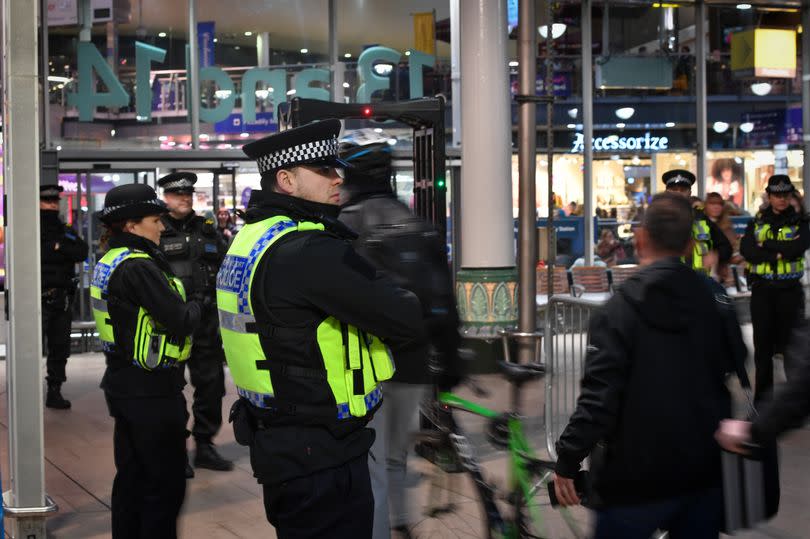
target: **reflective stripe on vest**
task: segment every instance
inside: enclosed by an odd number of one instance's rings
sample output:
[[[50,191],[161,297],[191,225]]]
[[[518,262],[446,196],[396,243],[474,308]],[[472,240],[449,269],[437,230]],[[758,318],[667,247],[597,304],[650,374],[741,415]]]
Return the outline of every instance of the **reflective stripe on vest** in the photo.
[[[225,354],[239,395],[259,408],[274,408],[274,384],[283,383],[290,374],[273,381],[270,372],[271,358],[266,357],[258,335],[268,330],[258,328],[251,303],[251,295],[254,270],[268,250],[278,239],[291,232],[324,229],[323,225],[310,222],[296,222],[284,216],[276,216],[243,227],[235,237],[217,276],[217,304]],[[323,390],[329,393],[335,402],[334,417],[341,419],[365,416],[381,402],[382,393],[378,383],[391,378],[394,368],[388,350],[380,340],[332,317],[328,317],[314,330],[321,358],[310,358],[309,370],[323,375]],[[308,404],[285,402],[290,406]]]
[[[762,278],[769,280],[788,280],[801,278],[804,274],[804,257],[791,260],[779,259],[773,265],[770,261],[756,264],[746,263],[748,270]],[[782,226],[774,236],[773,229],[769,223],[757,221],[754,226],[754,238],[757,244],[773,239],[780,241],[793,241],[798,239],[798,225]]]
[[[704,267],[703,261],[703,257],[709,253],[713,249],[711,238],[711,234],[709,226],[706,220],[702,219],[697,219],[693,221],[692,232],[693,240],[692,268],[698,271],[708,274],[711,268]]]
[[[146,370],[151,370],[172,367],[177,363],[187,360],[190,355],[191,338],[168,335],[165,331],[142,306],[138,306],[133,346],[133,364]],[[107,301],[109,281],[117,267],[125,260],[136,258],[150,258],[149,254],[139,251],[132,251],[126,248],[116,248],[107,252],[97,264],[94,270],[90,289],[93,314],[103,348],[107,352],[115,352],[118,348],[115,343],[114,324],[109,314]],[[185,300],[185,291],[181,281],[171,276],[164,274],[172,288]]]

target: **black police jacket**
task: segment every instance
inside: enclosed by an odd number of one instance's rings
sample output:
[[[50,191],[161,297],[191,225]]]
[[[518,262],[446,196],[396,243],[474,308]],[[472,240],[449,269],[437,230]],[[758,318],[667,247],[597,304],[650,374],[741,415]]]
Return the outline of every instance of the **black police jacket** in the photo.
[[[673,258],[659,261],[642,269],[622,286],[607,304],[593,314],[590,321],[590,339],[577,407],[556,445],[558,455],[557,474],[573,479],[583,459],[593,452],[592,465],[595,492],[605,506],[644,503],[701,490],[721,484],[720,452],[713,435],[720,420],[730,416],[731,399],[725,384],[726,374],[738,366],[740,356],[745,356],[745,348],[733,310],[719,308],[729,300],[719,285]]]
[[[322,223],[327,230],[290,233],[280,238],[256,266],[251,295],[252,307],[258,324],[281,329],[275,337],[260,334],[260,341],[267,357],[282,364],[324,364],[316,344],[314,328],[330,315],[380,338],[391,348],[394,358],[402,351],[425,342],[419,302],[413,294],[397,287],[354,251],[349,241],[357,236],[336,218],[339,210],[337,206],[316,203],[280,194],[263,193],[260,203],[250,205],[245,221],[252,223],[281,214],[295,220]],[[342,464],[366,453],[374,440],[374,432],[364,427],[369,418],[337,419],[310,418],[261,410],[250,405],[251,412],[259,418],[266,429],[258,433],[252,448],[252,461],[255,475],[264,483],[274,483]],[[279,400],[303,403],[311,401],[312,393],[305,383],[285,383],[274,380],[274,390]]]
[[[777,254],[781,254],[783,259],[790,260],[801,258],[810,246],[810,229],[807,217],[795,211],[794,207],[788,207],[785,211],[778,214],[774,213],[771,207],[766,207],[757,214],[747,227],[740,243],[740,253],[747,262],[754,265],[767,262],[777,264]],[[756,240],[754,233],[757,223],[768,223],[775,234],[782,226],[798,226],[798,238],[791,241],[780,241],[773,239],[766,240],[760,245]],[[767,281],[750,272],[749,278],[755,284],[766,284],[773,287],[787,287],[796,286],[799,279]]]
[[[75,288],[75,264],[85,260],[88,253],[88,244],[79,237],[75,229],[62,222],[58,212],[54,210],[40,210],[41,258],[41,286],[43,290],[52,288],[71,289]]]
[[[457,352],[460,342],[458,314],[446,252],[445,242],[431,225],[415,215],[389,190],[355,194],[341,210],[339,219],[360,235],[353,243],[358,253],[365,257],[379,270],[389,277],[399,286],[416,294],[421,303],[427,338],[423,346],[413,346],[394,358],[398,369],[393,379],[398,382],[427,384],[434,380],[428,369],[428,345],[433,346],[444,362],[443,367],[447,373],[458,376],[460,369]]]
[[[216,225],[212,219],[207,219],[192,212],[186,218],[179,220],[167,215],[162,217],[165,228],[161,236],[160,248],[165,254],[175,276],[181,279],[188,297],[202,294],[209,297],[215,297],[216,275],[227,250],[226,243],[218,232]]]
[[[143,251],[150,255],[150,259],[141,258],[127,259],[119,265],[110,278],[108,292],[108,312],[114,322],[115,352],[105,352],[107,367],[100,386],[109,396],[121,398],[175,395],[185,386],[183,370],[177,367],[148,371],[133,364],[133,345],[138,311],[141,306],[170,333],[180,336],[191,335],[199,323],[201,315],[201,305],[195,301],[183,302],[169,284],[165,274],[171,272],[171,268],[157,245],[145,238],[127,233],[123,233],[110,238],[109,248],[126,247]]]

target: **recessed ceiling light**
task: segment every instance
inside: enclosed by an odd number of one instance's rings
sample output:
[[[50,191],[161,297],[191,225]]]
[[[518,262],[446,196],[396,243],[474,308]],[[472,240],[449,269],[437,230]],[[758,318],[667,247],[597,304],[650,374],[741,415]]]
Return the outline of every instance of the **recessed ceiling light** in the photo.
[[[615,113],[617,117],[623,120],[627,120],[631,118],[635,113],[635,109],[631,107],[624,107],[616,110]]]
[[[752,8],[752,5],[749,3],[740,3],[736,5],[736,8],[739,10],[748,10]]]
[[[410,50],[406,50],[404,54],[407,56],[410,56],[411,55],[411,51]]]
[[[552,39],[556,39],[562,36],[565,32],[567,27],[566,24],[560,23],[552,23]],[[544,25],[537,28],[542,38],[547,38],[548,29],[547,25]]]
[[[572,123],[568,123],[570,124],[567,124],[567,128],[570,129],[574,129],[576,128],[576,124]]]
[[[619,123],[617,123],[616,126],[617,128],[622,129],[626,127],[626,124],[621,122]]]
[[[301,48],[300,51],[300,53],[305,54],[309,52],[310,51],[306,48]]]
[[[578,109],[576,108],[572,108],[567,111],[567,112],[570,118],[575,119],[578,113]]]
[[[159,32],[157,37],[164,38],[168,35],[167,34],[166,32]]]
[[[716,121],[713,125],[713,129],[717,134],[723,133],[728,130],[729,126],[729,124],[725,122],[721,121]]]
[[[242,132],[241,134],[240,132],[240,137],[243,138],[247,138],[251,135],[250,134],[246,132]]]
[[[215,37],[213,40],[214,43],[217,43],[218,42],[218,38]]]
[[[771,92],[772,88],[771,84],[767,82],[762,82],[756,83],[751,84],[751,89],[753,93],[759,96],[763,96],[767,95]]]
[[[344,57],[347,58],[351,58],[352,56],[352,54],[347,52],[347,53],[344,54]]]
[[[244,34],[247,37],[249,37],[253,35],[252,31],[245,31]]]
[[[755,126],[753,122],[745,122],[739,125],[739,127],[741,131],[745,133],[749,133],[753,130]]]
[[[618,161],[620,158],[620,156],[618,155],[612,155],[611,158],[611,160]]]
[[[344,88],[349,88],[350,86],[351,85],[347,82],[344,82],[343,85]]]
[[[669,128],[675,127],[675,122],[666,122],[665,126]]]
[[[509,67],[517,67],[519,66],[519,62],[517,61],[511,61],[508,63]]]
[[[235,47],[234,45],[234,50],[239,50],[242,48],[238,45],[236,45]]]

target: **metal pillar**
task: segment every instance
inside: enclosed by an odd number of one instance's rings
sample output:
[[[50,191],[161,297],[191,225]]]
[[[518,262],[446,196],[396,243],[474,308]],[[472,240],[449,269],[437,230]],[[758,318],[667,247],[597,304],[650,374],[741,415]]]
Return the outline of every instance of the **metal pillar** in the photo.
[[[200,93],[199,70],[199,53],[197,33],[196,0],[188,0],[188,16],[189,20],[188,43],[188,57],[189,61],[188,72],[188,87],[189,91],[187,108],[191,125],[191,144],[193,149],[199,149],[200,121]]]
[[[47,13],[48,0],[41,0],[39,8],[40,10],[40,47],[41,51],[40,66],[40,70],[42,74],[42,144],[44,149],[51,149],[49,93],[50,89],[48,78],[50,72],[49,65],[49,41]]]
[[[460,0],[450,0],[450,34],[451,56],[451,86],[452,106],[451,110],[452,116],[452,132],[451,143],[452,147],[461,147],[461,78],[460,55]]]
[[[705,197],[707,137],[707,95],[706,72],[706,24],[707,8],[704,0],[697,0],[695,7],[696,13],[696,95],[697,161],[696,173],[698,190],[698,195],[701,199]]]
[[[519,65],[519,124],[518,128],[519,146],[519,225],[518,247],[519,281],[518,328],[520,333],[529,334],[536,332],[537,307],[536,302],[536,270],[538,254],[537,249],[536,208],[536,82],[537,31],[535,0],[520,0],[519,7],[518,51]],[[518,339],[518,363],[536,362],[536,342],[532,339]]]
[[[269,40],[270,36],[269,32],[259,32],[256,37],[257,59],[257,67],[267,67],[270,65],[269,54]]]
[[[7,205],[6,263],[9,313],[7,363],[9,428],[9,466],[11,490],[3,495],[12,537],[42,539],[46,538],[45,515],[56,508],[44,492],[44,452],[42,372],[40,251],[33,247],[40,243],[39,206],[40,148],[39,121],[30,121],[39,114],[38,61],[38,2],[3,1],[3,101],[5,152],[4,165],[5,169]]]
[[[91,0],[79,0],[78,11],[78,16],[81,27],[79,34],[79,40],[83,42],[90,42],[91,38],[93,19],[93,12]]]
[[[585,263],[588,267],[593,264],[594,239],[593,220],[594,215],[593,184],[593,80],[592,57],[592,0],[582,0],[582,28],[581,32],[582,70],[583,146],[584,165],[583,169],[584,227],[584,255]]]
[[[460,198],[465,217],[461,224],[464,245],[461,262],[462,268],[497,268],[514,267],[514,253],[511,190],[511,120],[508,85],[506,4],[504,0],[469,0],[462,3],[460,22],[463,45],[461,49],[463,74],[467,83],[462,86],[462,138],[464,142],[462,152],[463,187]]]
[[[802,189],[804,192],[804,206],[806,210],[810,211],[810,170],[810,3],[806,0],[802,4],[802,27],[804,30],[802,33],[802,114],[804,161],[804,166],[802,166]]]
[[[337,12],[335,0],[328,0],[328,22],[329,44],[330,71],[331,77],[330,85],[331,89],[331,99],[335,102],[344,102],[344,89],[343,85],[344,79],[344,71],[343,66],[339,60],[339,48],[337,28]]]

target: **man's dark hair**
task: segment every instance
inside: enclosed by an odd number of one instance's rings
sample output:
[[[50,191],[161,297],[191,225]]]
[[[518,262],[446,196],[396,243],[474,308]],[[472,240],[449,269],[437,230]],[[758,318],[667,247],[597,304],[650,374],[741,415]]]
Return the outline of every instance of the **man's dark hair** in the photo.
[[[668,253],[684,253],[692,237],[693,214],[689,199],[679,194],[664,192],[654,196],[646,211],[642,224],[655,248]]]
[[[277,185],[277,180],[276,175],[278,171],[283,169],[278,168],[265,172],[261,174],[260,185],[262,190],[268,192],[274,191]]]

